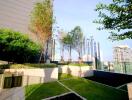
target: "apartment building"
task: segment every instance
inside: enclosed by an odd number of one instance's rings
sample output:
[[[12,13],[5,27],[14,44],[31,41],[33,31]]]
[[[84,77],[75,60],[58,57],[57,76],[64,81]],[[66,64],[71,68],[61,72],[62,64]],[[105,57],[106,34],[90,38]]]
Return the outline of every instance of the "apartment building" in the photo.
[[[31,31],[29,29],[30,15],[35,3],[40,0],[0,0],[0,28],[8,28],[12,29],[16,31],[19,31],[23,33],[31,34]]]
[[[115,67],[115,71],[119,72],[126,73],[132,72],[132,68],[130,67],[132,63],[132,48],[131,48],[126,45],[120,45],[122,46],[118,46],[114,47],[113,54],[114,61]]]

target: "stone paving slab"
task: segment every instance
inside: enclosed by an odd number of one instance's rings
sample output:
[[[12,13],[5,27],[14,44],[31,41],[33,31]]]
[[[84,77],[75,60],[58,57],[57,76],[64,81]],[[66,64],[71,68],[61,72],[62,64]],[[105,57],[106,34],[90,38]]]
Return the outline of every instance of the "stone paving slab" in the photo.
[[[25,100],[25,96],[24,89],[23,87],[14,87],[16,88],[6,89],[1,90],[0,95],[0,100]]]

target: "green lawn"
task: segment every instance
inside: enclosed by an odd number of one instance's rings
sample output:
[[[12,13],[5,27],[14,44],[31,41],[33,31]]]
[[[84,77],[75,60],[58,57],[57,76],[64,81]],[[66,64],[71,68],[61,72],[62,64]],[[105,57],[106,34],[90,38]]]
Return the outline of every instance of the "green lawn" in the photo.
[[[60,80],[72,78],[78,78],[78,77],[70,75],[71,74],[66,74],[62,73],[64,74],[60,73],[58,75],[58,79]]]
[[[89,100],[128,100],[127,92],[121,91],[114,88],[109,87],[99,84],[96,83],[92,81],[81,78],[76,79],[72,78],[74,79],[66,80],[62,80],[60,81],[71,89],[75,91],[82,96]]]
[[[77,63],[71,63],[68,65],[73,66],[86,67],[90,65],[83,63],[80,63],[82,64]]]
[[[56,82],[50,82],[52,83],[39,84],[27,86],[25,88],[25,92],[26,100],[39,100],[49,97],[61,94],[68,92],[69,91]]]
[[[105,86],[103,84],[99,84],[93,81],[82,78],[74,77],[70,75],[65,74],[61,74],[60,72],[59,77],[61,83],[62,83],[71,89],[79,94],[85,98],[89,100],[128,100],[128,97],[127,92],[122,91],[111,87]],[[26,100],[40,100],[44,98],[51,97],[49,96],[54,96],[60,94],[62,94],[69,91],[56,82],[53,82],[51,83],[40,84],[36,85],[26,86]]]

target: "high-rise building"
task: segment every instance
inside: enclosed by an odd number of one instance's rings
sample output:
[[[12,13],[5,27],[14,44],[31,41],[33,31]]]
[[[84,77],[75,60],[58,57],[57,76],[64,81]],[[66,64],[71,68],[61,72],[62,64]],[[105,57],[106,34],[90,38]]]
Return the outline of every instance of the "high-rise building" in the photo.
[[[122,46],[118,46],[114,47],[113,55],[114,59],[114,67],[116,72],[127,73],[131,73],[132,71],[131,65],[132,61],[132,48],[131,48],[126,45],[120,45]]]

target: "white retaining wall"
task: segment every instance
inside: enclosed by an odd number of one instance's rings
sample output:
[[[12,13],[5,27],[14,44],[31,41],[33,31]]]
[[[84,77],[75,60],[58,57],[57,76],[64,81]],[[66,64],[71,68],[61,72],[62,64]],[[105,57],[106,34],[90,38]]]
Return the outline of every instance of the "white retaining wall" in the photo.
[[[58,80],[58,68],[48,68],[40,69],[42,68],[38,69],[6,69],[5,72],[12,72],[12,73],[14,72],[18,73],[23,74],[23,83],[22,84],[23,86],[28,85],[40,83],[43,83],[50,82]]]
[[[81,77],[93,76],[93,70],[90,69],[90,66],[85,66],[81,67],[77,66],[72,66],[68,65],[70,66],[66,65],[63,65],[59,66],[58,72],[61,73],[72,74],[70,75]]]

